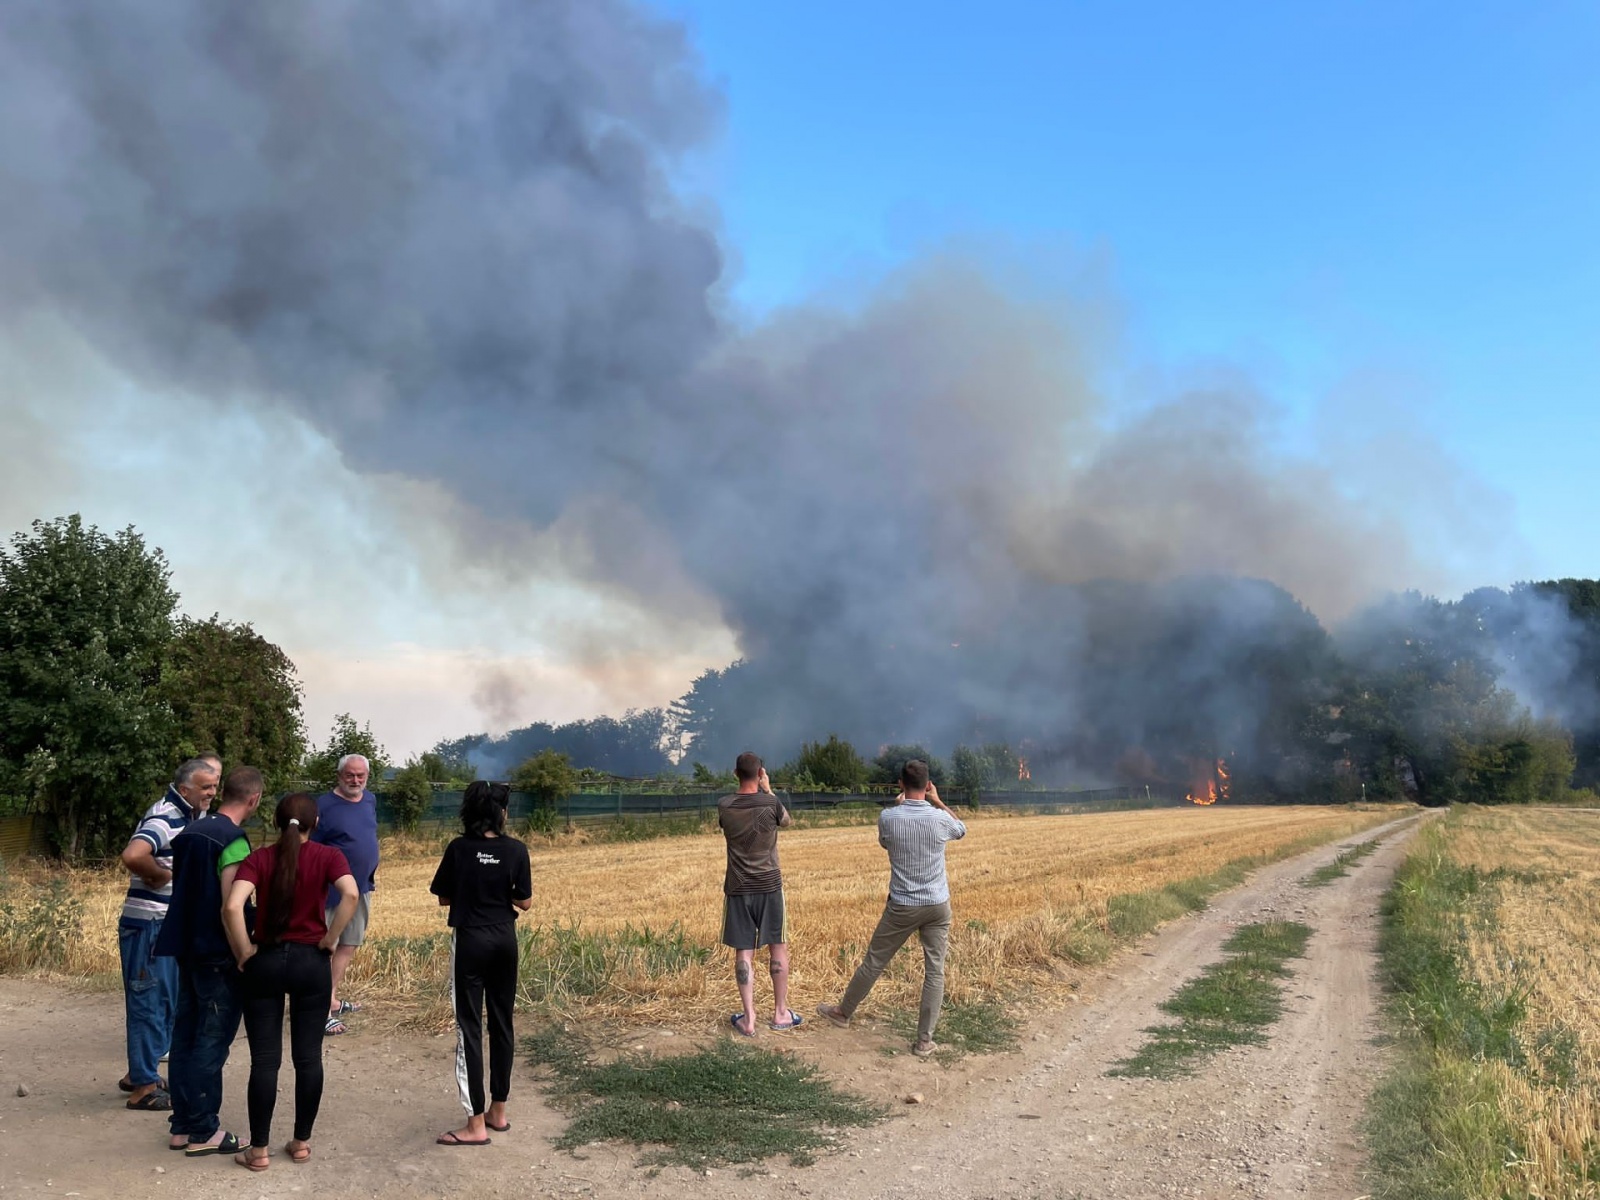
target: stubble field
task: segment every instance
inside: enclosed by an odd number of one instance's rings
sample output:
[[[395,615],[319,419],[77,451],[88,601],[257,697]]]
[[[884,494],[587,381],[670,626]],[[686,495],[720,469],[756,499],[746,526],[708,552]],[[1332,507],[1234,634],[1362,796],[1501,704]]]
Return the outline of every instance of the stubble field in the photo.
[[[1600,812],[1568,808],[1458,808],[1436,833],[1429,852],[1458,868],[1452,926],[1443,937],[1466,980],[1458,1005],[1470,1013],[1464,1036],[1438,1037],[1433,1077],[1440,1097],[1438,1111],[1451,1117],[1450,1155],[1461,1162],[1462,1194],[1484,1197],[1515,1194],[1575,1198],[1600,1196]],[[1411,1001],[1425,1008],[1433,1003],[1427,996]]]
[[[951,1005],[1001,1003],[1022,994],[1070,990],[1075,966],[1102,960],[1121,942],[1200,904],[1208,894],[1240,880],[1244,869],[1365,830],[1396,815],[1393,807],[1219,807],[1073,815],[974,815],[968,837],[948,849],[954,911],[947,995]],[[719,947],[724,842],[713,827],[706,832],[637,842],[584,844],[579,838],[531,839],[535,902],[520,924],[523,949],[521,1002],[607,1020],[652,1023],[686,1029],[714,1027],[737,1002],[728,952]],[[792,1004],[802,1012],[842,991],[884,904],[887,863],[871,823],[808,827],[803,823],[779,836],[793,956]],[[443,913],[427,890],[444,838],[386,839],[368,946],[354,960],[345,991],[368,1005],[369,1020],[438,1026],[448,1023],[448,937]],[[111,979],[117,970],[115,926],[126,876],[108,869],[55,875],[80,902],[56,961],[34,965],[72,976]],[[920,983],[921,961],[914,949],[899,956],[868,1002],[869,1009],[911,1008]],[[45,896],[51,877],[35,873],[25,886],[36,896]],[[758,1005],[771,1003],[765,973],[758,971]],[[13,944],[6,970],[26,967]],[[20,881],[12,878],[10,903],[16,911]]]

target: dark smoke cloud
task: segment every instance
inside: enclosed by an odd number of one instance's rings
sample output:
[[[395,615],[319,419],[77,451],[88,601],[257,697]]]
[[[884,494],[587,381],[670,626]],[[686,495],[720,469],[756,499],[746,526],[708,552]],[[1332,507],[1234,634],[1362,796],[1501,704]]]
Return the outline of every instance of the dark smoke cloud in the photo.
[[[150,384],[253,394],[293,405],[338,438],[353,461],[454,479],[479,503],[549,520],[588,482],[608,491],[649,451],[651,427],[671,417],[676,386],[716,335],[707,297],[721,270],[713,234],[679,215],[667,174],[715,126],[719,100],[699,82],[679,29],[612,0],[445,4],[406,0],[218,6],[191,0],[82,8],[45,2],[0,10],[0,188],[8,199],[0,257],[9,308],[57,307]],[[487,435],[511,426],[515,439]]]
[[[1092,580],[1165,581],[1201,572],[1269,578],[1320,611],[1342,611],[1414,568],[1403,525],[1351,502],[1322,463],[1278,454],[1269,405],[1240,388],[1194,393],[1142,414],[1107,412],[1091,383],[1104,348],[1067,307],[1021,295],[971,258],[932,259],[886,282],[859,312],[799,308],[746,330],[718,318],[723,256],[713,227],[674,194],[673,174],[715,134],[720,108],[679,28],[620,0],[339,0],[227,6],[180,0],[85,8],[47,0],[0,9],[0,262],[7,315],[38,308],[62,317],[149,387],[189,389],[289,407],[332,435],[354,465],[441,479],[494,520],[563,525],[591,577],[678,604],[684,572],[711,592],[749,657],[783,663],[792,729],[820,730],[839,714],[828,698],[849,677],[868,698],[918,678],[906,663],[939,661],[948,679],[910,723],[946,733],[958,722],[928,714],[940,702],[981,714],[1026,706],[1029,722],[1075,719],[1069,669],[1031,675],[1024,666],[1045,651],[1069,664],[1086,652],[1086,627],[1064,587]],[[966,673],[948,654],[962,643],[987,647],[993,667]],[[483,701],[504,708],[514,689],[495,678]],[[1193,675],[1227,647],[1196,649]]]

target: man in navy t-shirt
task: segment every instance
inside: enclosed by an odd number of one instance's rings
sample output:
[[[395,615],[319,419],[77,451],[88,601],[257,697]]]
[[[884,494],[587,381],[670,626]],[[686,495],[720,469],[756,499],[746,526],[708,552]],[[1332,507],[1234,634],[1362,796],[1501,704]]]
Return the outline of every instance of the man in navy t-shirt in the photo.
[[[366,787],[371,767],[365,757],[355,753],[339,759],[335,789],[318,797],[318,823],[310,840],[342,851],[360,892],[357,910],[342,934],[331,961],[333,989],[326,1033],[332,1035],[346,1033],[343,1017],[360,1010],[360,1005],[339,999],[339,988],[357,947],[364,942],[370,915],[370,894],[374,889],[379,859],[376,798]],[[329,925],[339,900],[336,890],[327,897],[326,912]]]

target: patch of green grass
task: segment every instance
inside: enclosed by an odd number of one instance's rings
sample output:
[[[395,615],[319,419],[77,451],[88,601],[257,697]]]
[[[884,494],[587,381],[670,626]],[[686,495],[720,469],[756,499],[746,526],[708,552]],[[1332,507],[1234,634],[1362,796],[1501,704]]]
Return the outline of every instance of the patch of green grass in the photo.
[[[708,960],[712,948],[691,941],[676,922],[660,932],[647,926],[636,929],[630,925],[610,933],[584,931],[577,923],[518,928],[520,955],[518,1001],[522,1006],[561,1008],[576,1000],[602,994],[620,969],[640,965],[647,976],[665,975]]]
[[[1478,1063],[1435,1054],[1408,1046],[1369,1099],[1366,1128],[1373,1200],[1472,1200],[1506,1195],[1500,1184],[1504,1165],[1518,1155],[1512,1134],[1503,1116],[1495,1084]]]
[[[1061,922],[1052,939],[1052,950],[1055,955],[1078,965],[1093,965],[1104,961],[1110,957],[1118,945],[1116,938],[1108,931],[1088,922]]]
[[[1375,851],[1381,843],[1381,839],[1373,839],[1341,850],[1331,862],[1313,871],[1301,880],[1302,885],[1308,887],[1317,887],[1326,886],[1334,880],[1347,874],[1350,867]]]
[[[570,1113],[573,1120],[556,1145],[569,1150],[597,1140],[621,1141],[644,1148],[643,1163],[697,1167],[755,1162],[783,1154],[796,1166],[812,1163],[817,1153],[834,1146],[839,1129],[873,1124],[888,1115],[883,1107],[835,1088],[816,1067],[798,1059],[723,1040],[696,1053],[660,1058],[640,1053],[602,1064],[591,1060],[587,1046],[565,1029],[550,1024],[524,1040],[531,1062],[552,1068],[545,1085],[552,1102]]]
[[[1383,905],[1384,927],[1380,943],[1383,975],[1390,992],[1389,1013],[1397,1032],[1395,1062],[1372,1096],[1367,1125],[1373,1195],[1380,1200],[1475,1200],[1505,1195],[1505,1168],[1521,1156],[1494,1078],[1485,1067],[1495,1059],[1537,1077],[1560,1079],[1574,1069],[1572,1045],[1559,1028],[1527,1050],[1517,1032],[1526,1012],[1523,994],[1491,992],[1472,979],[1464,967],[1464,939],[1468,928],[1492,926],[1497,877],[1457,863],[1448,855],[1448,820],[1419,834],[1417,846],[1399,870]]]
[[[1017,1048],[1020,1023],[998,999],[983,998],[961,1002],[948,1002],[943,1006],[934,1038],[939,1047],[936,1058],[949,1062],[968,1054],[988,1054],[1005,1052]],[[918,1014],[911,1010],[899,1010],[890,1018],[890,1025],[908,1044],[916,1039]]]
[[[1191,1073],[1202,1059],[1228,1046],[1261,1044],[1266,1040],[1264,1030],[1280,1017],[1283,1006],[1280,981],[1289,974],[1288,960],[1303,956],[1311,930],[1301,923],[1267,922],[1240,928],[1223,946],[1228,956],[1205,969],[1200,976],[1184,985],[1160,1007],[1179,1022],[1148,1028],[1149,1040],[1135,1054],[1115,1067],[1110,1074],[1162,1078]]]

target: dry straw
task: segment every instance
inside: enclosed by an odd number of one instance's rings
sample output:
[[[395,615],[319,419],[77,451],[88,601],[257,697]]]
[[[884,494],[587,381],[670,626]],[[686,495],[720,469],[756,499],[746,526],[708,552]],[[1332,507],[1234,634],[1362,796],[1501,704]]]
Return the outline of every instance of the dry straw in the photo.
[[[1481,894],[1482,910],[1469,915],[1461,932],[1468,972],[1493,996],[1521,995],[1525,1014],[1516,1034],[1526,1060],[1520,1068],[1490,1062],[1504,1120],[1519,1145],[1519,1156],[1506,1167],[1511,1183],[1532,1197],[1596,1197],[1595,1147],[1600,1144],[1600,881],[1600,812],[1517,807],[1459,809],[1450,833],[1449,854],[1459,862],[1496,875]]]
[[[1025,817],[983,814],[971,818],[969,838],[950,847],[948,857],[955,918],[946,991],[953,1003],[1064,987],[1075,963],[1097,960],[1113,944],[1106,911],[1110,899],[1205,876],[1242,860],[1264,861],[1368,828],[1392,815],[1374,807],[1221,807]],[[603,1020],[690,1028],[712,1028],[737,1001],[728,953],[718,945],[724,853],[721,835],[711,832],[627,843],[586,843],[580,838],[533,839],[534,905],[522,924],[524,1004],[563,1007]],[[793,1005],[803,1011],[843,990],[881,910],[887,885],[887,862],[870,823],[789,830],[779,838],[793,946]],[[443,838],[387,839],[368,946],[354,958],[345,990],[369,999],[368,1014],[402,1023],[447,1024],[448,946],[444,914],[427,890]],[[112,978],[117,969],[116,920],[126,876],[114,870],[68,873],[66,886],[81,901],[81,930],[56,968],[70,976]],[[899,956],[869,1001],[869,1010],[913,1006],[922,967],[914,946]],[[761,971],[758,1001],[770,1004]],[[12,962],[6,969],[38,968],[40,963]],[[37,894],[47,883],[40,875],[27,890]]]

